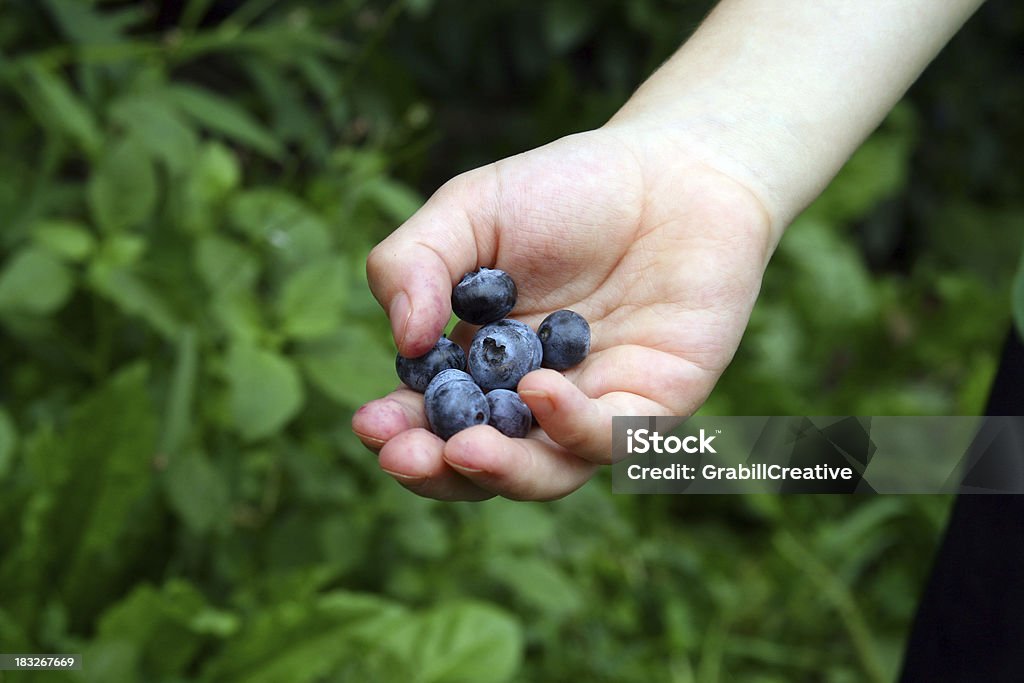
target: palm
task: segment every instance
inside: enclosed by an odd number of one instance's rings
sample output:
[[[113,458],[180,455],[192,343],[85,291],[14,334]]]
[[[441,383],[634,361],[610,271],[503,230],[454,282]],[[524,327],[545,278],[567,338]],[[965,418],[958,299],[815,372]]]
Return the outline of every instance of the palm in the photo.
[[[581,365],[564,373],[567,382],[552,371],[533,372],[519,387],[547,433],[536,429],[528,440],[509,440],[488,428],[475,428],[454,437],[447,445],[423,429],[422,397],[404,389],[363,408],[353,425],[370,447],[381,447],[381,465],[394,474],[425,474],[404,482],[418,492],[438,497],[477,498],[499,493],[521,498],[562,496],[587,480],[594,463],[609,460],[610,415],[686,414],[700,406],[735,351],[757,293],[768,252],[764,214],[748,191],[718,172],[642,143],[623,144],[610,132],[602,130],[574,136],[466,175],[431,202],[446,209],[470,196],[478,208],[468,212],[463,235],[426,226],[418,240],[470,244],[472,267],[483,264],[507,270],[517,281],[520,297],[513,315],[535,327],[548,313],[566,307],[587,317],[593,332],[592,354]],[[388,240],[407,239],[415,218]],[[453,336],[464,343],[473,329],[460,325]],[[551,404],[556,412],[546,420],[542,406]],[[540,394],[550,397],[550,404],[535,402]]]

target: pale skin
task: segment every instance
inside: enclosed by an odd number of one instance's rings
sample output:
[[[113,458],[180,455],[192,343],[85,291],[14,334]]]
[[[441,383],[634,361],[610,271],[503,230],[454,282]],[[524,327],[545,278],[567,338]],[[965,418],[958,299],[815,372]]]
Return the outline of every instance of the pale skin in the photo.
[[[523,501],[563,497],[586,482],[598,466],[610,463],[611,417],[615,415],[688,415],[700,407],[735,354],[759,291],[761,278],[785,227],[822,189],[963,22],[981,4],[980,0],[824,0],[806,4],[774,0],[723,0],[686,44],[605,125],[463,174],[446,184],[410,219],[372,251],[367,266],[370,288],[389,316],[399,353],[420,356],[436,342],[450,317],[450,290],[463,274],[480,266],[501,268],[516,278],[520,297],[512,316],[536,327],[548,313],[565,307],[581,313],[593,327],[592,353],[583,364],[564,373],[541,369],[526,376],[517,387],[541,426],[525,439],[508,439],[489,426],[472,427],[444,442],[427,430],[422,395],[402,388],[361,408],[352,419],[354,432],[379,458],[381,468],[414,493],[443,500],[481,500],[498,495]],[[475,328],[459,325],[452,336],[465,345]]]

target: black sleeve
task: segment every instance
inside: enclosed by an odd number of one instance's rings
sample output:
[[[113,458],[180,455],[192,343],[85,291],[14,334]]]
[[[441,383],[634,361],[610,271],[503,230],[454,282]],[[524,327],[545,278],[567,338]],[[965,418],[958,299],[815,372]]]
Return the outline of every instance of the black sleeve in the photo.
[[[962,495],[955,503],[947,530],[922,597],[908,643],[901,677],[901,681],[1024,681],[1024,495]],[[986,415],[1024,415],[1024,347],[1015,332],[1011,333],[1005,345],[986,411]]]

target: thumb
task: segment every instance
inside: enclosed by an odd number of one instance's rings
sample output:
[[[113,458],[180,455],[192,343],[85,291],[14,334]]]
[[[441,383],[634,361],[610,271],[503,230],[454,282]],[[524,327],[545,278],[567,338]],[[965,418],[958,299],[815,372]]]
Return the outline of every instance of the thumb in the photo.
[[[407,357],[415,357],[426,353],[438,340],[451,315],[450,299],[453,283],[482,263],[491,263],[495,257],[494,246],[494,190],[493,173],[483,174],[479,169],[453,179],[437,191],[414,215],[370,252],[367,261],[367,278],[371,291],[388,314],[399,353]]]

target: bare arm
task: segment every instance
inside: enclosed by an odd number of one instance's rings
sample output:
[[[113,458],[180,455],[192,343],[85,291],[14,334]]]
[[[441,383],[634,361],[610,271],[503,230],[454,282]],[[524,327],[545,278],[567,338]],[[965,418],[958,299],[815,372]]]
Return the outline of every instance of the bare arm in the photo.
[[[761,200],[770,215],[776,241],[787,223],[823,190],[845,161],[870,133],[968,17],[982,4],[982,0],[817,0],[810,2],[785,2],[781,0],[723,0],[688,41],[636,93],[608,125],[650,125],[680,136],[709,163],[748,186]]]

